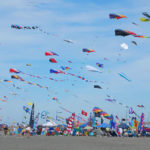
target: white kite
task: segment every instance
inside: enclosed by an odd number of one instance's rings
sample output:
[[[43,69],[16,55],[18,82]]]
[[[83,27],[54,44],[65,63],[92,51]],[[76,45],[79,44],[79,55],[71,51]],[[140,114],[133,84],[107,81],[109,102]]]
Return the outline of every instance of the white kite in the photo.
[[[86,68],[86,70],[93,72],[97,72],[102,73],[101,71],[96,68],[92,66],[87,65]]]
[[[127,50],[128,49],[128,45],[126,43],[122,43],[120,46],[124,49]]]

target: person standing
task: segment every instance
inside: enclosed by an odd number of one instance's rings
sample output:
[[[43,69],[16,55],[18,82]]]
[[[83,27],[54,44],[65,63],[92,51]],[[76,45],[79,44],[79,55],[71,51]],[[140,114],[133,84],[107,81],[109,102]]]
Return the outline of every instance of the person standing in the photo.
[[[26,134],[28,139],[30,137],[31,127],[28,125],[26,129]]]
[[[8,128],[7,125],[5,125],[4,130],[4,135],[6,136],[8,132]]]

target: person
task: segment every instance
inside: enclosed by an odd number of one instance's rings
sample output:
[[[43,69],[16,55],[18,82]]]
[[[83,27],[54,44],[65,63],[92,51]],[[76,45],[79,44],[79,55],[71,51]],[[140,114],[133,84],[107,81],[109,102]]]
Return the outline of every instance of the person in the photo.
[[[4,135],[6,136],[8,132],[8,128],[7,125],[5,125],[4,130]]]
[[[37,135],[41,135],[42,129],[42,127],[40,125],[37,129]]]
[[[23,129],[21,131],[21,135],[24,136],[26,132],[26,128],[24,126]]]
[[[123,131],[124,130],[120,127],[119,129],[120,137],[122,137]]]
[[[21,129],[22,131],[21,126],[18,126],[17,131],[18,129],[18,136],[21,136]]]
[[[26,129],[27,138],[29,138],[30,137],[31,127],[28,125]]]

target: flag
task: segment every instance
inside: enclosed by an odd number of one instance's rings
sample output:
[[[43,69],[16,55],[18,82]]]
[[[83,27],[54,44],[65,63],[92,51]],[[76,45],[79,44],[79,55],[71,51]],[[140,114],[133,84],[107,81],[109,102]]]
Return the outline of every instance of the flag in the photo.
[[[83,109],[81,113],[81,114],[85,116],[87,116],[87,111],[86,113]]]

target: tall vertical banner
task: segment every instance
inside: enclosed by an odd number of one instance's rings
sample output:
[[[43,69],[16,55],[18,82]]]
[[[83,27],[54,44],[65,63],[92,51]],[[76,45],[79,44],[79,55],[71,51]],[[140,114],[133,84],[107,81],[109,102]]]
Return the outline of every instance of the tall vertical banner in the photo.
[[[95,121],[96,121],[95,117],[95,113],[93,113],[92,123],[92,127],[95,127]]]
[[[40,113],[39,113],[35,116],[34,123],[34,129],[38,126],[38,122],[40,117]]]
[[[91,126],[92,124],[92,113],[90,113],[88,125]]]
[[[144,128],[144,114],[143,112],[141,116],[140,127],[140,132],[142,132]]]
[[[112,114],[111,115],[110,125],[111,129],[114,129],[115,127],[114,118]]]
[[[33,103],[31,111],[30,119],[29,124],[32,129],[34,126],[34,103]]]
[[[72,124],[75,118],[75,113],[72,113],[72,115],[69,121],[67,128],[68,133],[70,133],[72,128],[73,124]]]
[[[79,127],[79,117],[77,117],[76,128]]]

